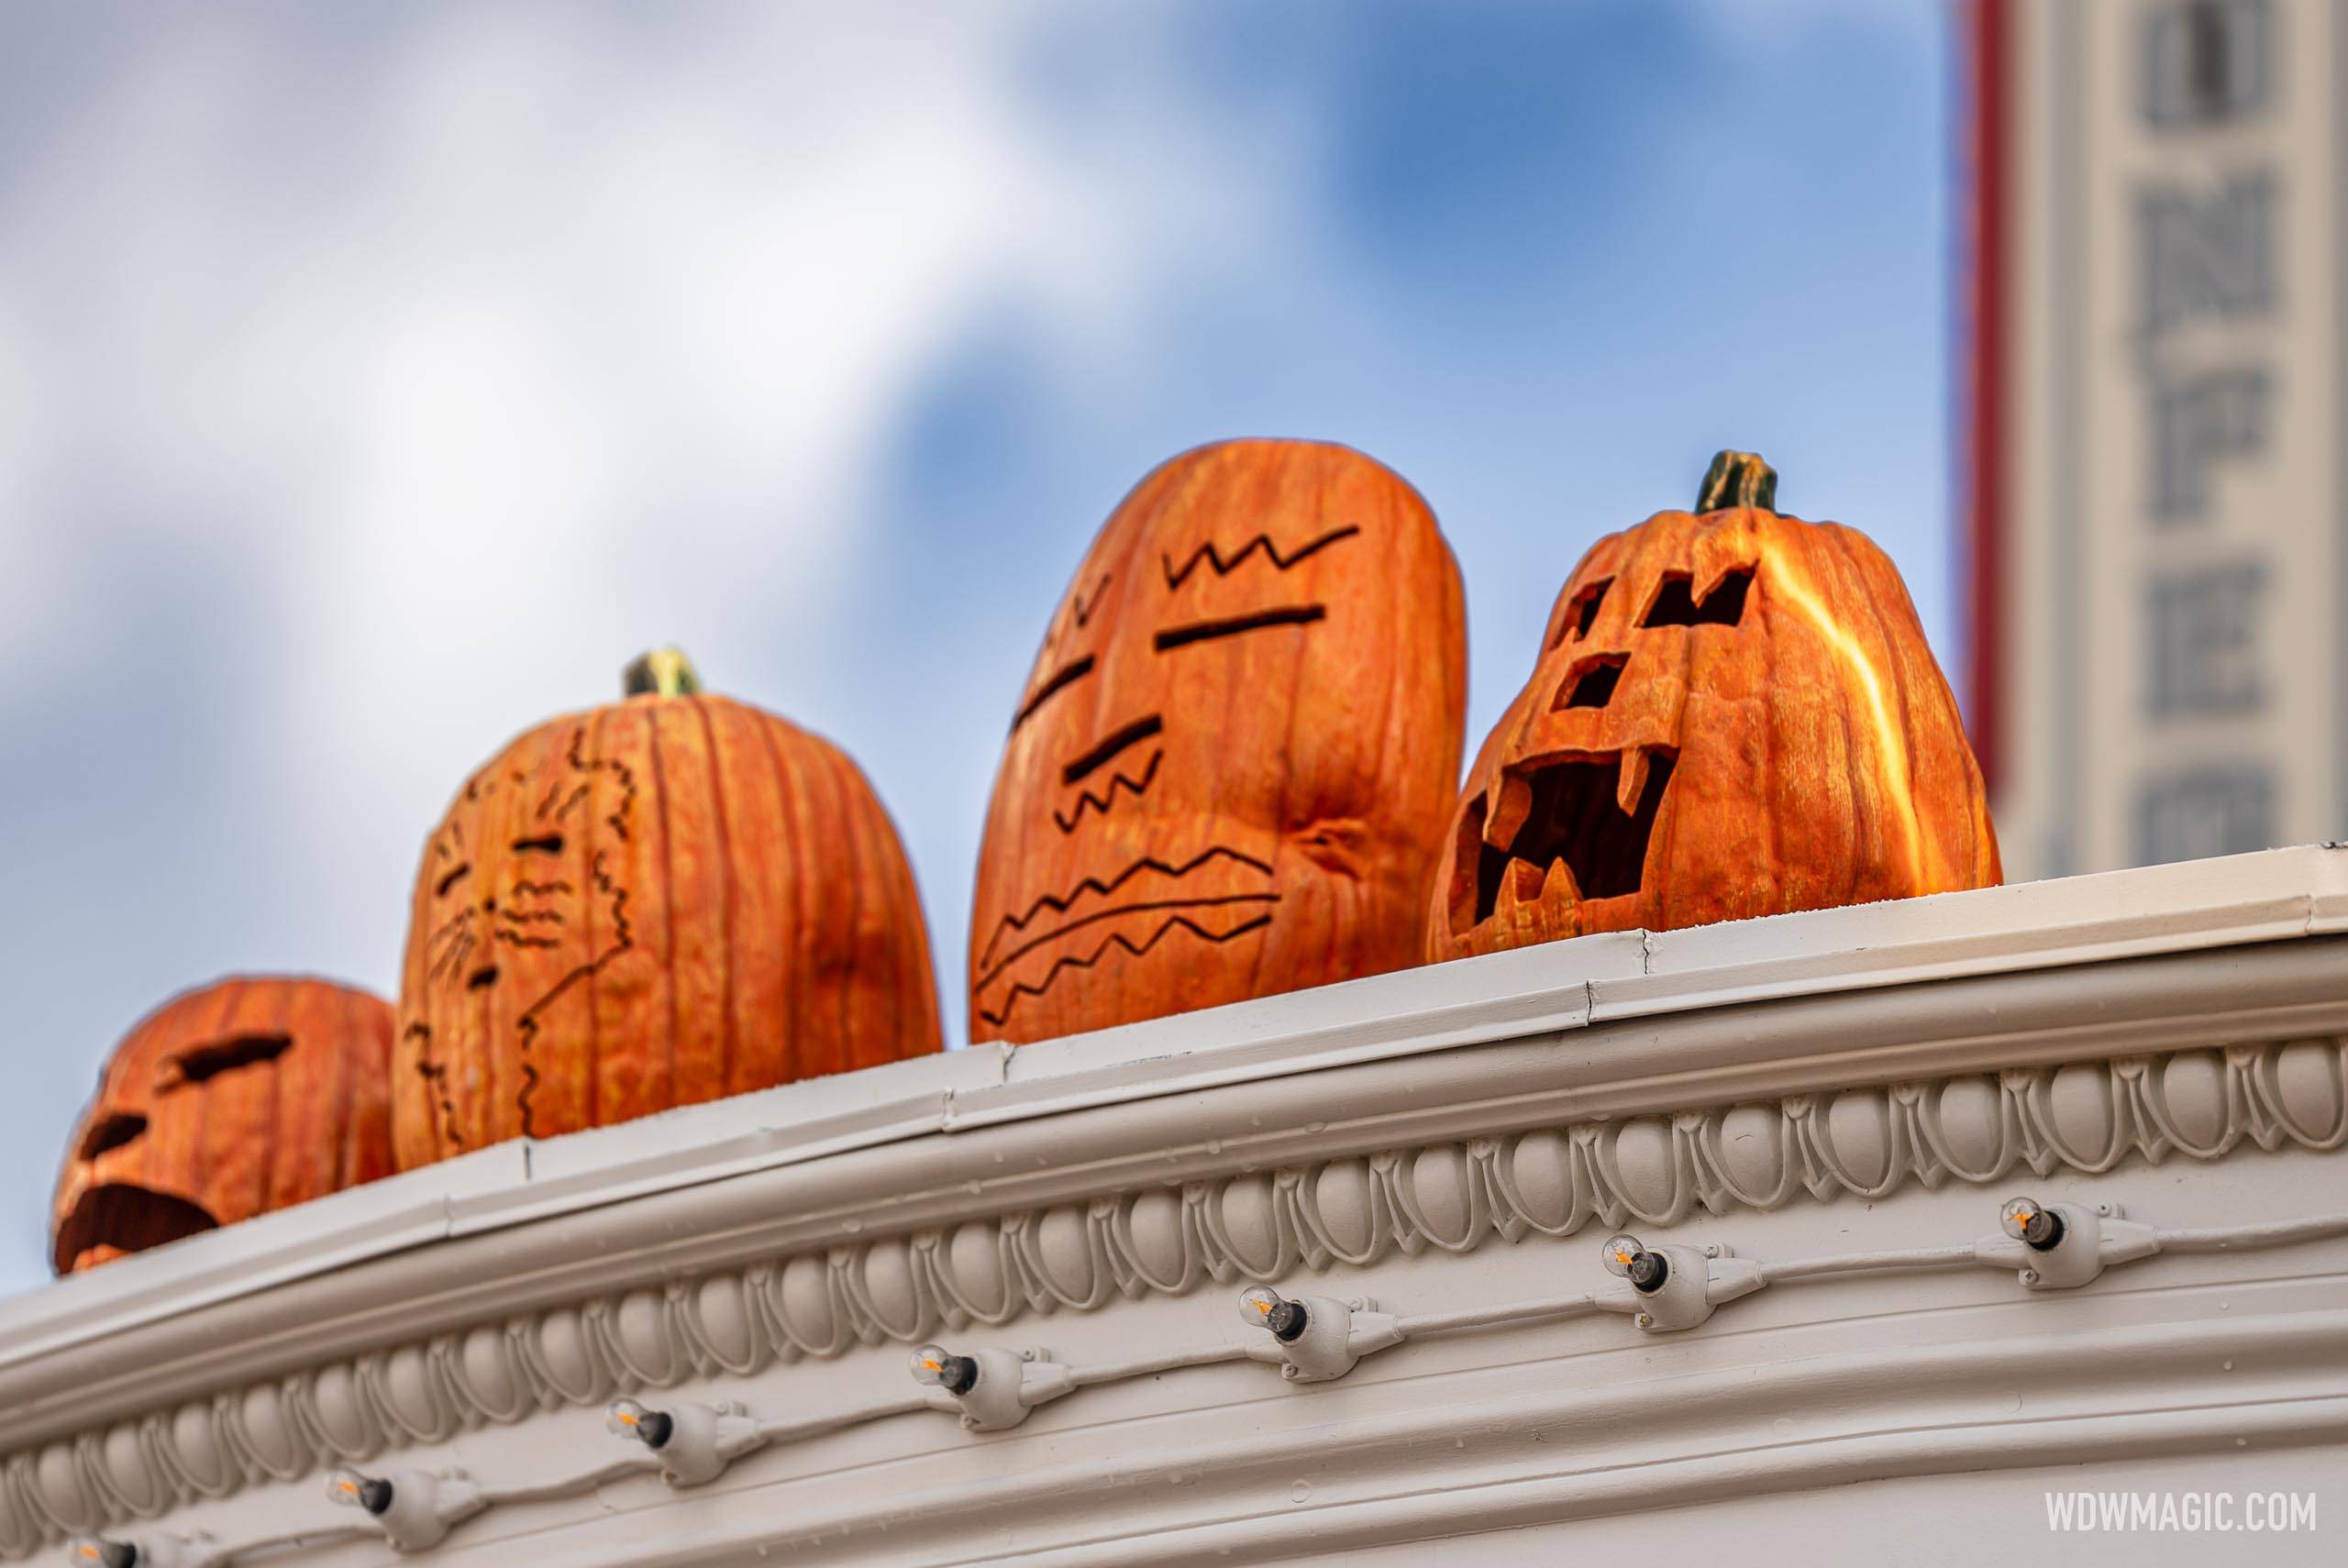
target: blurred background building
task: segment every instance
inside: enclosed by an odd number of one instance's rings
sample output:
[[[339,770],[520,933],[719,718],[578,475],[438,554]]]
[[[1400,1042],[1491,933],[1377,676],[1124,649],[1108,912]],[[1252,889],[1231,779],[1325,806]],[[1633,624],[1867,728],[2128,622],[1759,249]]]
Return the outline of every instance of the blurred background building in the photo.
[[[1992,786],[2009,879],[2032,878],[2342,836],[2348,820],[2348,535],[2342,469],[2348,348],[2342,302],[2345,14],[2325,0],[1979,0],[1963,11],[1972,68],[1969,346],[1968,715]]]

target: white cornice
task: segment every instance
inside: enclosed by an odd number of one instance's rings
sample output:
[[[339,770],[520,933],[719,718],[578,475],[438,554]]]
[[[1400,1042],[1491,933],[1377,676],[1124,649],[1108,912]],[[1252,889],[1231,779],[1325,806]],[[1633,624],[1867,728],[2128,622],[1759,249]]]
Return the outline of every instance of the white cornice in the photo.
[[[1390,1210],[1419,1200],[1390,1179],[1395,1165],[1442,1149],[1464,1172],[1495,1158],[1494,1138],[1604,1144],[1600,1187],[1626,1119],[1647,1117],[1693,1149],[1730,1106],[1751,1107],[1788,1132],[1789,1184],[1774,1197],[1739,1186],[1760,1176],[1695,1169],[1670,1193],[1591,1189],[1552,1216],[1519,1194],[1520,1221],[1554,1233],[1613,1207],[1754,1205],[1917,1179],[1990,1179],[1914,1136],[1855,1175],[1804,1131],[1819,1093],[1899,1085],[1854,1112],[1904,1125],[1919,1087],[2002,1074],[2011,1105],[1966,1136],[1987,1166],[2094,1170],[2126,1156],[2213,1155],[2241,1141],[2335,1147],[2348,1126],[2334,1038],[2348,1028],[2348,853],[2311,848],[1667,933],[1610,935],[1452,964],[1025,1048],[976,1050],[826,1079],[544,1143],[507,1145],[140,1256],[0,1306],[0,1400],[24,1443],[355,1355],[654,1287],[977,1222],[1007,1236],[1058,1206],[1277,1178],[1336,1163],[1386,1172]],[[2043,1067],[2235,1048],[2176,1128],[2160,1095],[2112,1121],[2109,1148],[2062,1148]],[[2143,1068],[2099,1067],[2101,1102],[2142,1099]],[[2276,1078],[2292,1041],[2302,1049],[2304,1093]],[[1434,1223],[1404,1215],[1436,1249],[1457,1250]],[[1505,1215],[1485,1213],[1479,1229],[1511,1238]]]
[[[1830,996],[1968,976],[2013,975],[2168,953],[2208,951],[2348,932],[2348,850],[2307,847],[1659,933],[1613,933],[1428,967],[1013,1049],[988,1045],[771,1090],[554,1141],[511,1143],[192,1241],[0,1303],[0,1369],[68,1344],[438,1241],[533,1223],[675,1189],[946,1133],[1620,1021],[1771,999]]]

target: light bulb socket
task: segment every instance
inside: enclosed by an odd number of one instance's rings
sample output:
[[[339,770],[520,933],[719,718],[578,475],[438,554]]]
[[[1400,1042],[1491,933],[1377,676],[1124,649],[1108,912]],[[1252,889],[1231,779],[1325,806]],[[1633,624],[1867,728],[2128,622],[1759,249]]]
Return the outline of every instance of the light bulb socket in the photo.
[[[941,1359],[937,1385],[949,1394],[958,1397],[969,1394],[977,1386],[980,1374],[979,1364],[975,1357],[950,1353]]]
[[[1670,1271],[1668,1260],[1662,1253],[1642,1250],[1634,1254],[1626,1271],[1628,1279],[1634,1288],[1643,1294],[1652,1294],[1661,1289],[1668,1279]]]
[[[2037,1252],[2051,1252],[2062,1242],[2066,1232],[2066,1226],[2061,1215],[2051,1209],[2042,1207],[2035,1209],[2021,1227],[2021,1239],[2027,1246]]]
[[[378,1477],[366,1477],[360,1480],[357,1489],[357,1496],[360,1506],[371,1516],[381,1517],[392,1507],[395,1490],[389,1480]]]
[[[659,1450],[667,1444],[675,1430],[675,1419],[669,1412],[647,1409],[637,1419],[636,1430],[644,1446],[653,1450]]]
[[[1302,1336],[1310,1324],[1310,1313],[1301,1302],[1283,1299],[1265,1315],[1265,1326],[1278,1342],[1291,1344]]]

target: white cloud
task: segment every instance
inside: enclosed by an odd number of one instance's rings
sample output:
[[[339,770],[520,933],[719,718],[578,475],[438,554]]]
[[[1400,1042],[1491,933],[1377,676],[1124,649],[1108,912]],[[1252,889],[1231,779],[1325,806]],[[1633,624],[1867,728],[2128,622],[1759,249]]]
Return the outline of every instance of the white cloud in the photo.
[[[882,444],[925,376],[982,311],[1017,301],[1073,359],[1129,348],[1160,292],[1202,269],[1250,269],[1284,253],[1282,215],[1303,212],[1279,129],[1187,104],[1188,85],[1129,34],[1100,63],[1115,85],[1062,114],[1021,89],[1029,50],[1057,8],[847,6],[829,11],[685,12],[648,31],[566,10],[418,9],[357,69],[333,38],[224,28],[156,31],[101,95],[56,128],[0,236],[31,262],[0,301],[48,324],[18,345],[19,374],[53,388],[54,467],[132,452],[142,505],[120,530],[199,528],[198,545],[271,563],[273,619],[249,629],[257,729],[305,738],[273,758],[290,824],[317,831],[427,817],[485,745],[537,713],[600,697],[637,644],[673,635],[705,648],[843,635],[858,586],[877,575],[865,547]],[[20,575],[65,592],[51,616],[91,618],[71,596],[96,576],[35,558]],[[104,657],[147,658],[136,627],[115,627]]]

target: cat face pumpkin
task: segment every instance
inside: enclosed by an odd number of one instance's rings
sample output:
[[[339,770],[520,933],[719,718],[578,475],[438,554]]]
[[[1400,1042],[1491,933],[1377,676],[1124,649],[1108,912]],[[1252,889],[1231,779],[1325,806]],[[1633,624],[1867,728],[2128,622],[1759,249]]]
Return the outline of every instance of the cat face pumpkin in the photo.
[[[701,690],[679,657],[666,684],[641,685],[624,702],[555,720],[524,734],[470,778],[426,844],[413,903],[393,1072],[395,1150],[404,1169],[516,1136],[546,1137],[940,1049],[931,965],[917,895],[894,830],[861,773],[838,748],[772,714]]]
[[[969,974],[972,1038],[1033,1041],[1392,969],[1414,962],[1420,909],[1456,775],[1465,709],[1464,613],[1457,570],[1425,504],[1396,474],[1350,449],[1311,442],[1241,441],[1203,447],[1162,465],[1137,486],[1102,527],[1054,618],[1019,703],[992,796],[974,901]]]

